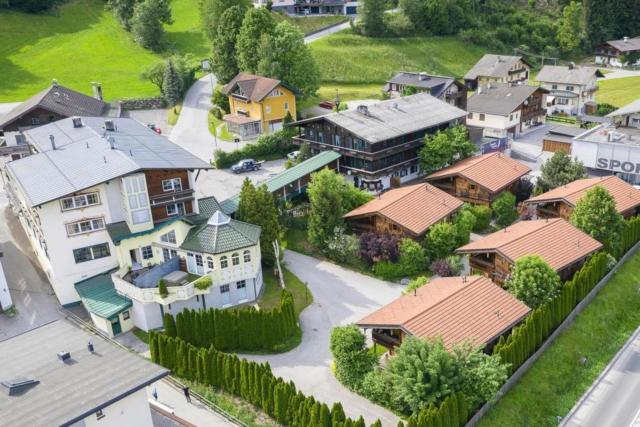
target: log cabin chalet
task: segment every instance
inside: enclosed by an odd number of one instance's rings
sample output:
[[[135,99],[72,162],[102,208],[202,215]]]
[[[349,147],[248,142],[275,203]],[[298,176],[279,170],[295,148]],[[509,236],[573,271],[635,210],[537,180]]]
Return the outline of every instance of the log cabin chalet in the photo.
[[[481,274],[490,278],[499,285],[503,285],[510,275],[512,267],[518,259],[526,255],[534,254],[539,256],[551,266],[560,276],[562,280],[570,280],[573,275],[591,255],[603,248],[602,244],[563,219],[555,218],[519,222],[476,241],[457,249],[456,254],[468,255],[470,266],[473,272]]]
[[[501,153],[491,153],[466,159],[432,174],[426,178],[429,183],[454,196],[465,202],[477,205],[489,205],[504,191],[513,191],[521,178],[530,172],[531,168]]]

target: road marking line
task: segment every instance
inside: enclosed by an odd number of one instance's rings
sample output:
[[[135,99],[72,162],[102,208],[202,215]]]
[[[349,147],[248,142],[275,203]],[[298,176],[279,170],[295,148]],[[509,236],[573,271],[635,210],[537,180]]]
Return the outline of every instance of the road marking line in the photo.
[[[633,420],[630,425],[630,427],[640,427],[640,408],[636,413]]]

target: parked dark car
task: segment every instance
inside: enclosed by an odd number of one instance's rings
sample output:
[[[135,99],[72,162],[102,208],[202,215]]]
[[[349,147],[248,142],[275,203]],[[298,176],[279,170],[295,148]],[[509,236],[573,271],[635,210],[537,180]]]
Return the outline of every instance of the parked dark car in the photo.
[[[243,159],[231,167],[232,171],[237,174],[250,171],[255,171],[260,169],[263,161],[258,162],[252,159]]]

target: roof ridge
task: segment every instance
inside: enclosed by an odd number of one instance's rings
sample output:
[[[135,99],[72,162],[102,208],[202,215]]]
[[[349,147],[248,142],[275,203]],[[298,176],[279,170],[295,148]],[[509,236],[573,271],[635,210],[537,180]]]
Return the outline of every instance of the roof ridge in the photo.
[[[409,323],[409,322],[423,314],[427,309],[431,310],[440,305],[445,301],[446,301],[458,293],[462,290],[466,288],[467,284],[469,285],[476,282],[476,281],[485,277],[478,275],[472,276],[456,276],[464,281],[468,277],[476,277],[473,281],[469,282],[463,281],[462,284],[465,285],[456,290],[429,307],[422,311],[416,314],[410,318],[402,322],[404,324]],[[422,286],[424,287],[429,285],[432,281],[428,281]],[[410,297],[414,295],[409,294],[405,295]],[[456,282],[456,287],[458,284]]]
[[[557,223],[560,221],[565,221],[561,218],[552,218],[550,219],[544,219],[536,220],[534,221],[542,222],[542,226],[533,230],[532,230],[527,233],[515,238],[512,240],[501,245],[496,247],[497,249],[505,245],[508,245],[521,239],[528,236],[533,233],[543,229],[550,225]],[[505,229],[497,231],[496,233],[504,232],[508,232],[508,227],[505,227]],[[531,222],[535,222],[533,221],[521,221],[520,224]]]
[[[412,194],[421,188],[422,188],[422,184],[418,183],[420,184],[414,184],[415,188],[410,190],[399,196],[394,200],[389,202],[387,205],[383,206],[380,210],[385,209],[390,207],[401,200]],[[405,187],[400,187],[393,190],[396,190],[407,189],[411,187],[409,186]],[[377,199],[373,199],[370,201],[374,201]],[[425,187],[426,189],[426,184]]]

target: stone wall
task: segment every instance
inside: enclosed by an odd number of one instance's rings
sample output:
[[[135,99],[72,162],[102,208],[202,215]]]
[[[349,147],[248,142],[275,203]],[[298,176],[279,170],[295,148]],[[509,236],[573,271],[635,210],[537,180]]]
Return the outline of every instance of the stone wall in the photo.
[[[161,97],[151,97],[147,98],[142,98],[124,99],[120,101],[121,107],[124,110],[133,110],[152,109],[156,109],[165,108],[165,100]]]

